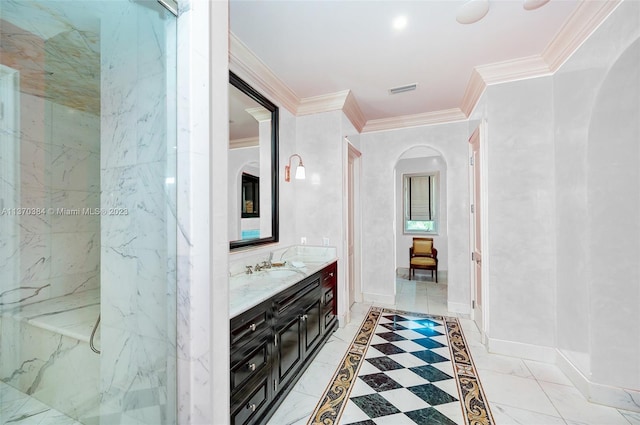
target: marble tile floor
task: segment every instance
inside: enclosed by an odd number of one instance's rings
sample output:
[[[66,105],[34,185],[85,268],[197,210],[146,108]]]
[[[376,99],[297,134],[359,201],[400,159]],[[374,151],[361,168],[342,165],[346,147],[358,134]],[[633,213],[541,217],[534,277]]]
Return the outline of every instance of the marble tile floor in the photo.
[[[27,395],[0,381],[0,425],[82,425],[81,423],[73,419]]]
[[[460,320],[485,392],[489,402],[496,424],[553,425],[557,424],[578,425],[640,425],[640,413],[625,411],[588,402],[555,365],[488,353],[480,341],[480,335],[474,322],[463,316],[448,312],[446,298],[446,280],[441,279],[439,284],[423,279],[410,281],[398,276],[396,304],[383,306],[400,310],[441,315],[457,316]],[[269,421],[269,425],[305,425],[309,418],[371,305],[364,303],[355,303],[351,309],[351,322],[334,333]]]
[[[78,421],[28,395],[27,395],[0,381],[0,425],[118,425],[166,425],[146,422],[121,412],[121,407],[116,405],[110,406],[101,406],[98,410],[88,414],[82,421]],[[146,410],[158,411],[163,409],[157,406],[152,406]]]
[[[487,353],[480,341],[480,335],[472,321],[457,314],[460,319],[493,414],[497,424],[552,425],[556,424],[577,425],[640,425],[640,413],[624,411],[588,402],[555,365]],[[356,303],[351,308],[352,321],[335,332],[270,420],[269,425],[301,425],[306,423],[343,355],[347,349],[371,304]],[[0,425],[10,424],[47,425],[81,425],[80,423],[5,384],[0,381]],[[455,316],[446,310],[446,282],[443,278],[439,284],[420,279],[409,281],[400,277],[397,280],[397,304],[387,307],[408,311]]]

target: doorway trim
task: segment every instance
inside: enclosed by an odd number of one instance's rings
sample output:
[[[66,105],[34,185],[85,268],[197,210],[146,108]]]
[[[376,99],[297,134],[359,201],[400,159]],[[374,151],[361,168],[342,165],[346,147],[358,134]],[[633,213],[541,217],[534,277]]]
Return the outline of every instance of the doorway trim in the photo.
[[[482,342],[486,344],[488,340],[490,311],[490,278],[489,274],[490,266],[490,257],[488,239],[489,231],[488,218],[489,214],[488,191],[488,165],[489,161],[488,152],[488,127],[487,122],[484,118],[473,132],[471,138],[476,131],[478,131],[480,152],[480,204],[482,209],[481,222],[480,226],[482,230],[481,249],[482,254],[481,269],[482,280],[481,293],[481,297],[483,304],[480,330]],[[476,301],[475,286],[474,260],[472,260],[474,232],[474,216],[470,211],[469,253],[470,269],[470,298],[472,302],[470,306],[471,317],[477,325],[473,303]],[[473,205],[473,170],[469,162],[469,193],[470,205]],[[472,155],[472,147],[469,143],[469,159]]]
[[[363,302],[361,275],[362,277],[361,256],[361,209],[360,196],[361,174],[361,158],[362,154],[350,141],[346,135],[344,141],[346,156],[345,189],[344,187],[345,199],[345,237],[344,244],[345,260],[344,310],[344,323],[350,323],[350,308],[353,302]]]

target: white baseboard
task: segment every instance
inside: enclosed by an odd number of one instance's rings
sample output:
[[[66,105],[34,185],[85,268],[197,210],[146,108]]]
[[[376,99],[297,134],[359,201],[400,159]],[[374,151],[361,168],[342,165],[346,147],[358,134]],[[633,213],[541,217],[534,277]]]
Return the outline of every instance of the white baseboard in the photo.
[[[363,292],[363,301],[366,303],[384,304],[391,305],[395,304],[395,295],[387,295]]]
[[[591,402],[626,410],[640,412],[640,391],[636,390],[610,386],[592,382],[579,370],[573,364],[561,351],[556,350],[556,363],[559,368],[569,379],[579,391],[583,394],[585,398]]]
[[[347,311],[346,314],[338,315],[337,317],[339,325],[339,327],[343,327],[351,321],[351,316],[350,311]]]
[[[492,338],[488,335],[488,351],[492,353],[516,357],[548,363],[555,363],[556,359],[556,349],[551,347],[542,346],[523,343],[503,340]]]

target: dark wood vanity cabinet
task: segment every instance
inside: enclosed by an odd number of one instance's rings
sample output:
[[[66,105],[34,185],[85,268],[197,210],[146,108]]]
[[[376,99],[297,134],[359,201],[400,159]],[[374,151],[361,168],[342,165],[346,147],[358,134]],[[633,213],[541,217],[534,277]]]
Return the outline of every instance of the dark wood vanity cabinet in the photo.
[[[270,386],[273,338],[272,323],[273,318],[271,302],[267,301],[256,306],[241,315],[230,320],[230,374],[231,396],[231,424],[250,424],[253,417],[258,417],[265,412],[269,401],[273,395],[273,388]]]
[[[322,298],[323,326],[326,328],[333,326],[334,322],[336,321],[337,311],[337,263],[334,263],[322,270]]]
[[[337,263],[333,263],[322,270],[274,296],[270,299],[231,320],[231,363],[230,367],[231,389],[231,424],[238,425],[265,423],[293,386],[322,345],[337,326],[336,313],[336,303]]]
[[[322,277],[317,274],[304,280],[288,290],[274,297],[275,327],[276,332],[274,365],[275,369],[275,386],[281,388],[286,385],[294,378],[301,367],[306,356],[319,342],[322,334],[321,323],[321,304],[319,295]]]

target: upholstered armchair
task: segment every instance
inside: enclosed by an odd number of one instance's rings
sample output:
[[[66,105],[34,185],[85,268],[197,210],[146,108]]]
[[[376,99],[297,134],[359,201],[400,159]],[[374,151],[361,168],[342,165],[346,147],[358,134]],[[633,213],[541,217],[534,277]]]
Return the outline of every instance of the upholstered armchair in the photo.
[[[433,279],[435,272],[435,282],[438,282],[437,272],[438,268],[437,250],[433,246],[433,238],[413,237],[413,245],[410,249],[410,264],[409,279],[410,281],[413,274],[415,277],[415,269],[431,270]]]

